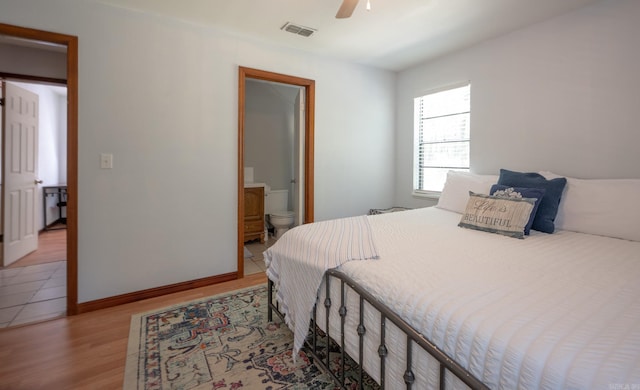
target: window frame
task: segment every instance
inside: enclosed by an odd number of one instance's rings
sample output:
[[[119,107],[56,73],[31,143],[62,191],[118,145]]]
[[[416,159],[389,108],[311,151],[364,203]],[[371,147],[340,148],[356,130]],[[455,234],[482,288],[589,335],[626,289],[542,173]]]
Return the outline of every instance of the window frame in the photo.
[[[422,167],[418,167],[419,161],[419,148],[420,150],[419,133],[420,113],[415,108],[416,100],[426,96],[442,92],[467,86],[469,87],[469,95],[471,92],[471,81],[467,80],[458,82],[431,89],[419,94],[413,98],[414,111],[413,115],[414,119],[413,124],[413,136],[414,134],[413,145],[412,188],[412,194],[414,197],[425,198],[438,199],[443,191],[425,190],[418,189],[418,171]],[[471,168],[471,156],[469,156],[469,167],[465,168],[451,168],[451,170],[470,172]],[[469,99],[469,123],[471,120],[471,96]],[[471,147],[471,135],[469,131],[469,140],[467,141],[469,145],[469,154]]]

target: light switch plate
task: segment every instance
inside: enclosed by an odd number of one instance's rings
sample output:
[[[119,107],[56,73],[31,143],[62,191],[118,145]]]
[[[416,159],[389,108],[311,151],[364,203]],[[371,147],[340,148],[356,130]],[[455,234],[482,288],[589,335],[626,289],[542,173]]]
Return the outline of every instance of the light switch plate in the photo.
[[[103,169],[112,169],[113,167],[113,155],[109,153],[101,153],[100,158],[100,167]]]

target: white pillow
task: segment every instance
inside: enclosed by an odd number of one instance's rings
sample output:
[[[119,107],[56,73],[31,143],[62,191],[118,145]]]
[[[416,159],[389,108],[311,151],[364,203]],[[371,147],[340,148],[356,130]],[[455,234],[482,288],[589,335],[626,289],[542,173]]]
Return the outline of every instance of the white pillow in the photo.
[[[567,177],[567,184],[560,201],[558,213],[555,222],[556,228],[590,234],[606,236],[636,241],[640,241],[640,179],[580,179]],[[551,172],[538,172],[548,179],[563,177]]]
[[[495,175],[481,175],[468,172],[452,171],[448,171],[447,178],[444,187],[436,207],[447,210],[463,214],[469,199],[469,191],[482,194],[488,194],[492,185],[497,183],[499,176]]]

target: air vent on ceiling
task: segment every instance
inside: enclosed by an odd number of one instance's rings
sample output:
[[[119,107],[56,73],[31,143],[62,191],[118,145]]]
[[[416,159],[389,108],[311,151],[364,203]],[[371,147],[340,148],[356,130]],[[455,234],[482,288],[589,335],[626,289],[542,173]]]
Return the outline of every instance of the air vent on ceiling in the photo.
[[[286,22],[280,29],[289,32],[306,37],[310,36],[318,30],[311,28],[298,25],[294,24],[290,22]]]

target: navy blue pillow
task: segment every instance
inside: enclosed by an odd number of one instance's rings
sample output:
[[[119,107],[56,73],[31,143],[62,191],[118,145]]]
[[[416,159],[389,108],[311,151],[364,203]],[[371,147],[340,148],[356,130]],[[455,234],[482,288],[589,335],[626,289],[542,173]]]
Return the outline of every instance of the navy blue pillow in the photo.
[[[548,180],[538,173],[524,173],[511,171],[504,169],[500,169],[500,175],[497,184],[504,185],[510,187],[541,188],[546,191],[540,203],[531,228],[540,231],[548,233],[553,233],[555,229],[554,223],[562,193],[567,182],[566,178],[559,178]]]
[[[544,195],[546,191],[542,188],[536,188],[514,187],[507,186],[498,184],[493,184],[490,190],[490,195],[495,195],[495,191],[503,191],[512,188],[516,192],[520,194],[524,198],[534,198],[536,199],[528,221],[524,228],[524,234],[529,235],[533,223],[538,209]]]

